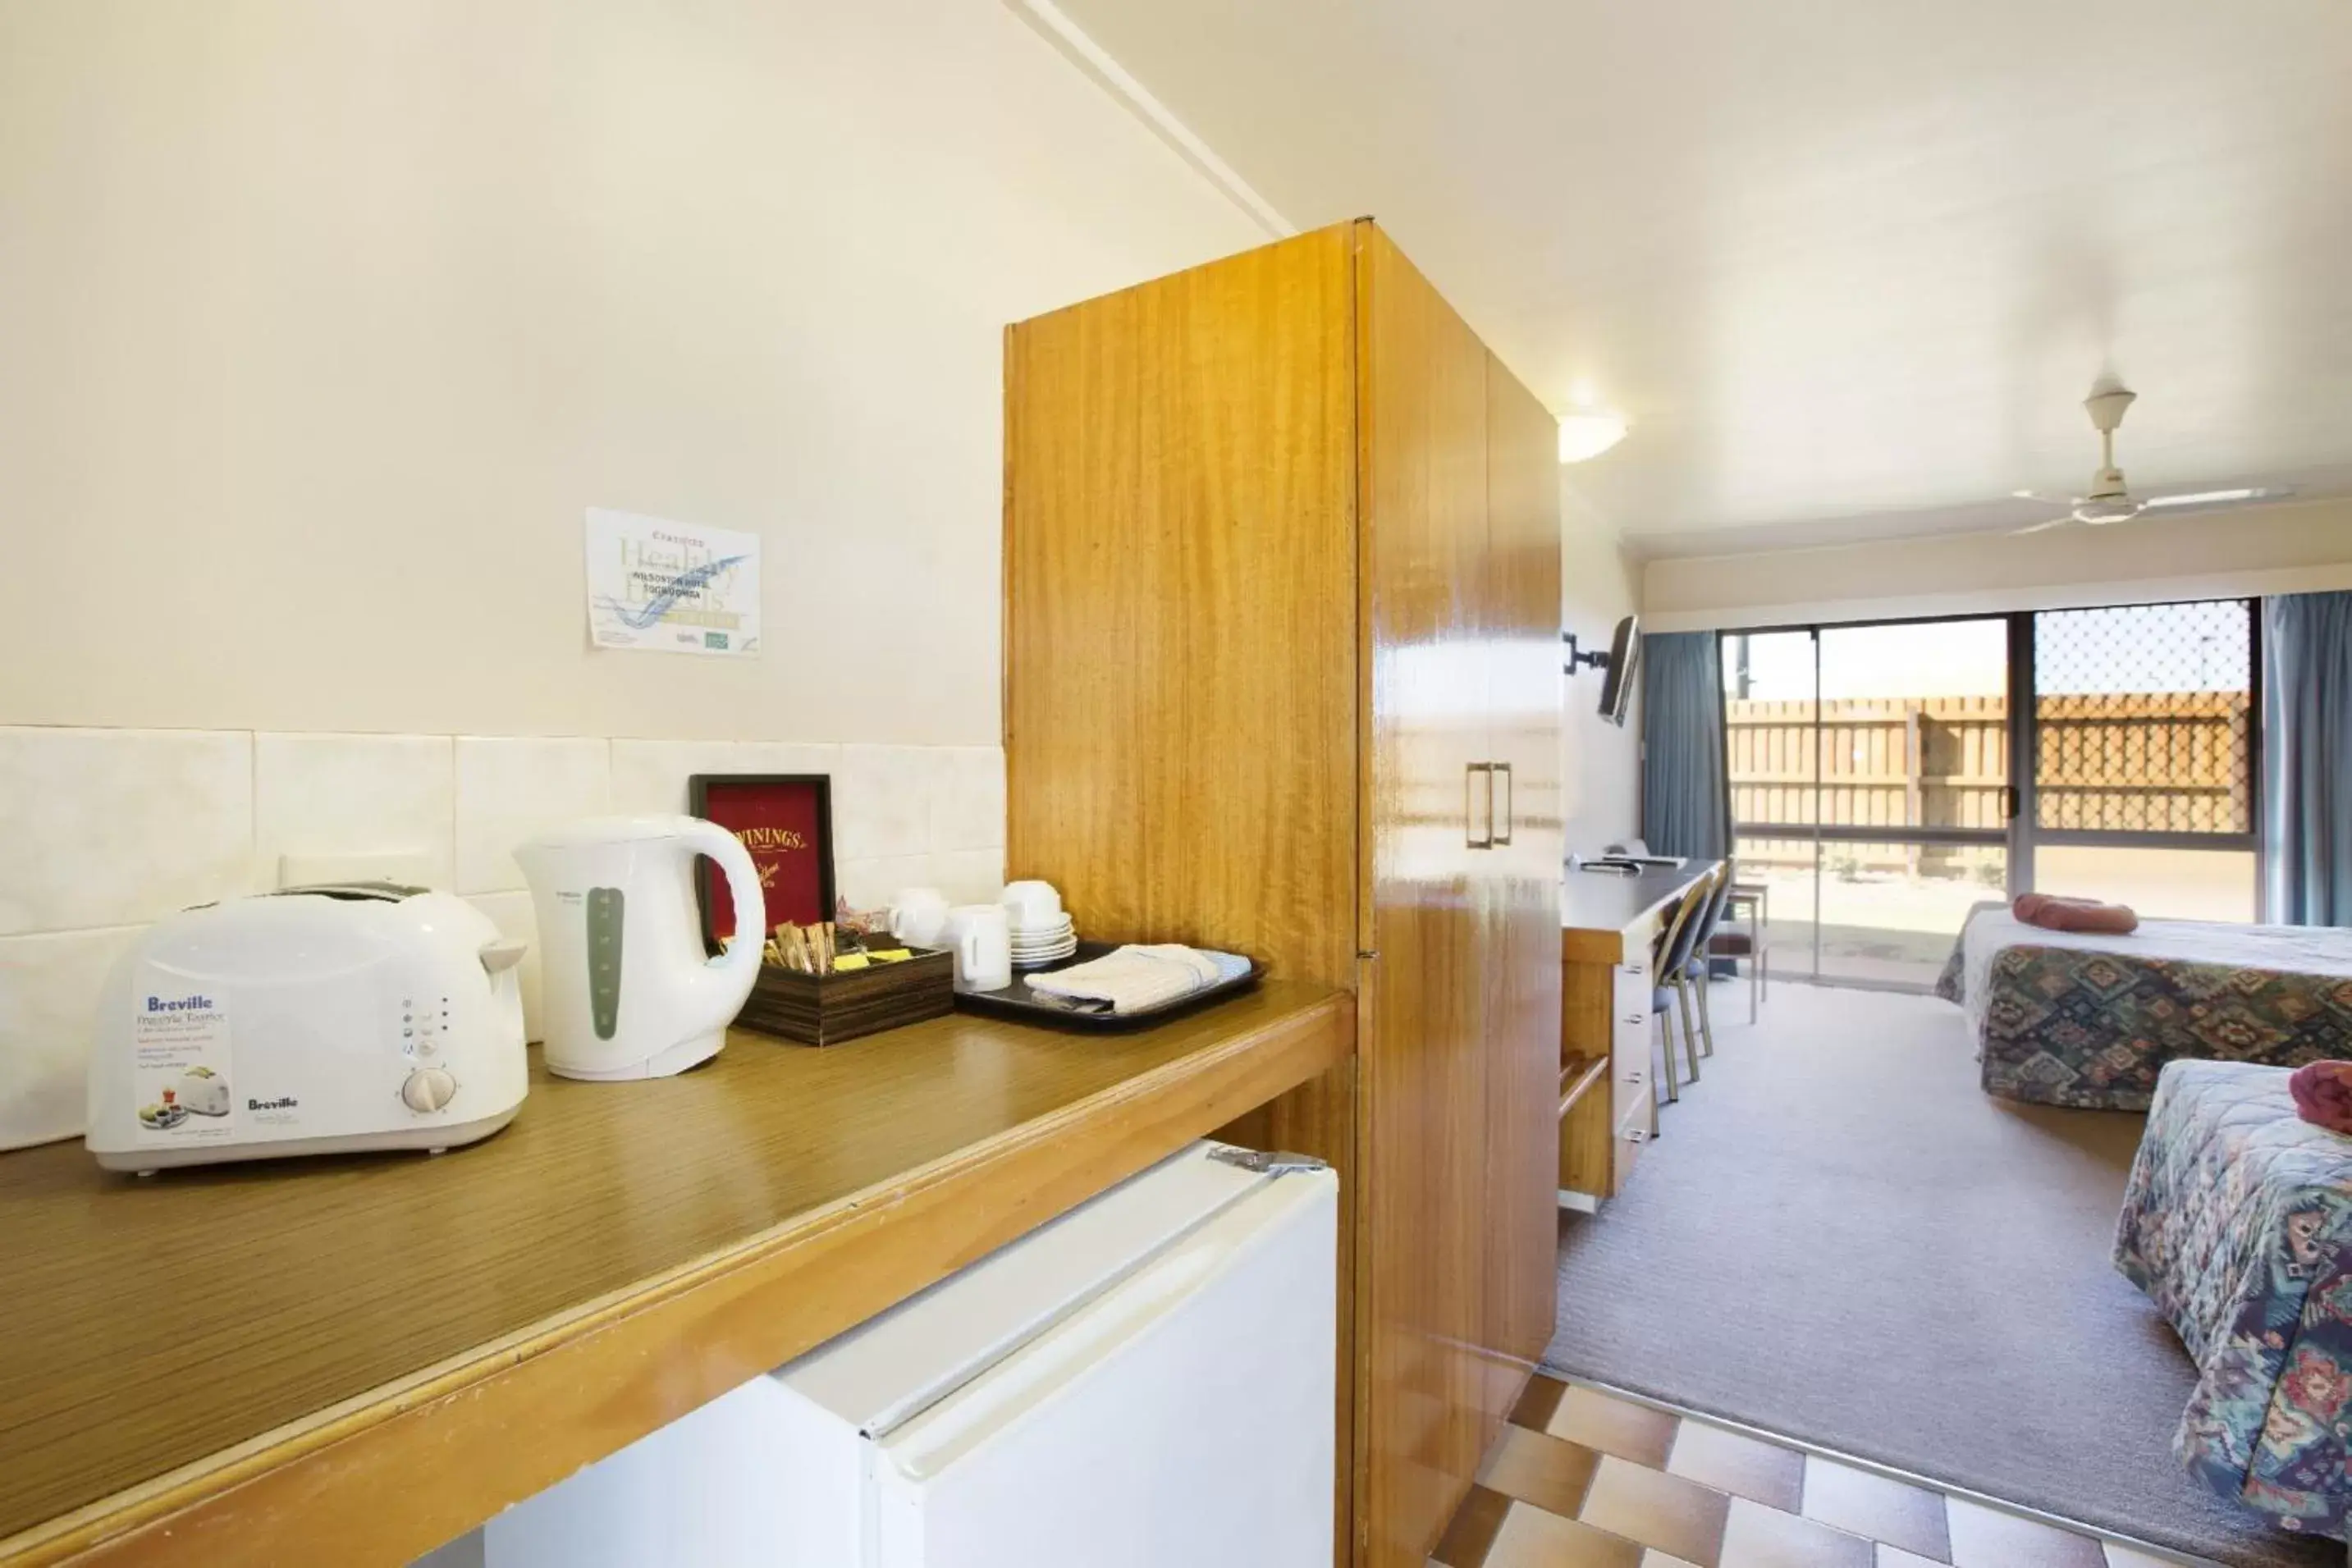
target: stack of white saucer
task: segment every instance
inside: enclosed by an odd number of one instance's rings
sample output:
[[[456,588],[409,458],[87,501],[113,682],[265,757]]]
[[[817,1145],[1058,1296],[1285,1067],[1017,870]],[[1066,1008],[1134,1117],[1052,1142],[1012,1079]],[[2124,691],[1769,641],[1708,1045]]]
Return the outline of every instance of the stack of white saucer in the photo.
[[[1008,883],[1000,898],[1008,916],[1012,964],[1016,967],[1034,967],[1061,961],[1074,956],[1077,945],[1073,920],[1064,909],[1058,891],[1044,881],[1027,880]]]

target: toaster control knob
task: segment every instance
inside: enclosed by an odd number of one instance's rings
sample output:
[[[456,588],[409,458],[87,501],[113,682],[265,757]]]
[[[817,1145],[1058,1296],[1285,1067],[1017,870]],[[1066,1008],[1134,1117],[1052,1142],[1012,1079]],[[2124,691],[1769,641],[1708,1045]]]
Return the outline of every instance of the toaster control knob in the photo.
[[[447,1104],[454,1096],[457,1085],[450,1073],[439,1069],[426,1068],[411,1071],[401,1087],[401,1098],[410,1109],[423,1113],[436,1112]]]

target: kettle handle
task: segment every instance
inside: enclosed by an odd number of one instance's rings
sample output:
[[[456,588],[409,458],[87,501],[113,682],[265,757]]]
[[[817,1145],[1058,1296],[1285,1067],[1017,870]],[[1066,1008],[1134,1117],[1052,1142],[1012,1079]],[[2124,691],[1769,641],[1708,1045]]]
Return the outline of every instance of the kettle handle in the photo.
[[[735,916],[736,934],[723,953],[708,963],[715,973],[751,977],[761,963],[764,940],[765,897],[754,862],[735,834],[706,820],[695,818],[677,841],[688,853],[705,855],[714,861],[725,875]]]

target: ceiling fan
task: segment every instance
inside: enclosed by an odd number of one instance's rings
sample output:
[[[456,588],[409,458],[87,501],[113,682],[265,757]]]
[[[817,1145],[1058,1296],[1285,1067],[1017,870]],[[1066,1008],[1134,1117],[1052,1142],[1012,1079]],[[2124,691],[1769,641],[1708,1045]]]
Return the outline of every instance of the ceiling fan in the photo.
[[[2137,497],[2128,493],[2125,476],[2114,461],[2114,435],[2137,394],[2115,381],[2102,380],[2084,403],[2101,439],[2101,463],[2085,495],[2071,497],[2052,497],[2029,490],[2013,491],[2015,497],[2068,508],[2062,516],[2013,531],[2027,535],[2074,524],[2103,526],[2128,521],[2153,512],[2181,513],[2213,509],[2284,497],[2294,493],[2287,487],[2241,486]]]

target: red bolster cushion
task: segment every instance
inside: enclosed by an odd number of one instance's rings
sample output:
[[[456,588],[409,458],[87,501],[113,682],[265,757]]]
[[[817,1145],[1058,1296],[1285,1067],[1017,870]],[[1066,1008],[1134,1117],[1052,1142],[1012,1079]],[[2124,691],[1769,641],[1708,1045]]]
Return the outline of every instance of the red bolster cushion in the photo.
[[[2021,894],[2012,904],[2012,915],[2021,922],[2060,932],[2120,936],[2133,933],[2138,925],[2137,915],[2130,907],[2092,900],[2063,897],[2036,893]]]
[[[2352,1062],[2333,1060],[2312,1062],[2294,1071],[2288,1083],[2299,1115],[2305,1121],[2339,1134],[2352,1134]]]

